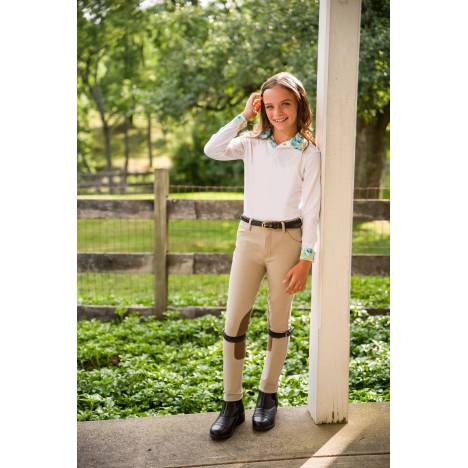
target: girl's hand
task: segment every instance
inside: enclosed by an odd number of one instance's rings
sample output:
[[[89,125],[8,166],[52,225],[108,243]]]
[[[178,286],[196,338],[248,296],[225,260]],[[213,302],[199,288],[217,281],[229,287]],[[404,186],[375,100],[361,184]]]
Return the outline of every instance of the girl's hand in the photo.
[[[307,260],[300,260],[297,264],[288,271],[284,278],[282,282],[284,283],[288,282],[286,289],[286,294],[292,295],[304,289],[306,284],[308,275],[312,266],[312,262]]]
[[[259,110],[260,110],[261,104],[261,93],[255,92],[257,93],[252,93],[248,99],[244,110],[242,113],[247,120],[250,120],[254,118]]]

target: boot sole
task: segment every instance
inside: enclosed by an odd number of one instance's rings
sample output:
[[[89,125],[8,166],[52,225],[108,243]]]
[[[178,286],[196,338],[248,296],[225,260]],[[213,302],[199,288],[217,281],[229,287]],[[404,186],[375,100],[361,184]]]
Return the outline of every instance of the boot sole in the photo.
[[[218,434],[214,434],[210,432],[209,434],[212,440],[222,440],[230,438],[234,433],[235,428],[241,424],[244,423],[245,419],[245,414],[242,414],[242,416],[238,418],[238,419],[233,427],[233,430],[229,433],[220,435]]]

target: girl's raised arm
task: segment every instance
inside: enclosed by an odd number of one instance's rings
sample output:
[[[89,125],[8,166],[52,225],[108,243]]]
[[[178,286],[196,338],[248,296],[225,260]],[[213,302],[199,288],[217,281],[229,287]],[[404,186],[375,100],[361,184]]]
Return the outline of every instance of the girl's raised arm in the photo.
[[[245,138],[236,136],[238,132],[247,126],[247,122],[253,118],[259,110],[260,102],[260,93],[252,93],[248,99],[244,111],[215,133],[206,144],[204,148],[204,153],[210,158],[223,161],[230,160],[243,159],[245,154]]]
[[[245,152],[245,138],[241,137],[236,137],[239,131],[247,126],[247,120],[241,113],[220,129],[214,134],[211,137],[204,147],[204,153],[209,157],[216,160],[224,161],[240,159],[243,159]]]

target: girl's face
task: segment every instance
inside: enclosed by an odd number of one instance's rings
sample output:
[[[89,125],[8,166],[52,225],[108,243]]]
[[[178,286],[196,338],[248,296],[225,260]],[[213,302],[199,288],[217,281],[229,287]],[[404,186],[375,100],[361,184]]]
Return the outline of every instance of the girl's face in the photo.
[[[297,100],[294,94],[289,90],[279,85],[277,85],[272,88],[265,90],[262,98],[265,108],[267,116],[273,128],[288,133],[295,134],[297,130],[297,126],[296,126],[298,106]]]

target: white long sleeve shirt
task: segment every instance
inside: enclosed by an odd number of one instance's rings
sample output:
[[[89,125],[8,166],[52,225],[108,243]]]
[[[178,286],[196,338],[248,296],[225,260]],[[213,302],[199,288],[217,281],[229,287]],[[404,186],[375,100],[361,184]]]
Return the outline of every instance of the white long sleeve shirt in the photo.
[[[240,114],[213,134],[204,147],[205,154],[212,159],[223,161],[242,159],[244,163],[244,208],[243,212],[245,216],[263,221],[286,221],[300,217],[303,223],[301,252],[300,259],[312,261],[315,255],[319,220],[321,188],[320,176],[321,164],[319,150],[298,133],[293,138],[278,145],[274,140],[271,131],[262,132],[257,139],[244,135],[236,136],[240,130],[246,127],[248,121]]]

